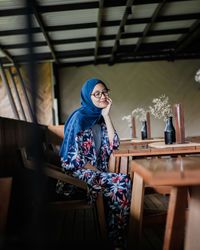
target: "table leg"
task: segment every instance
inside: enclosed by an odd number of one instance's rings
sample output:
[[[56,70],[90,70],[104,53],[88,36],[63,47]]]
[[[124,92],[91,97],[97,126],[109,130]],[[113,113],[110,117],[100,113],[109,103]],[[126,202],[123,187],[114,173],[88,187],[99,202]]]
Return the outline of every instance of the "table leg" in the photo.
[[[185,247],[184,249],[187,250],[199,250],[200,246],[200,236],[199,232],[200,218],[200,188],[199,186],[197,187],[191,187],[191,190],[190,188],[191,194],[189,204],[189,209],[188,222],[186,228]]]
[[[187,205],[187,187],[172,187],[171,193],[170,194],[170,198],[168,208],[167,220],[166,225],[164,241],[163,250],[176,250],[183,249],[184,236],[185,226],[185,213]]]
[[[139,245],[141,237],[142,225],[143,210],[144,196],[144,182],[142,177],[136,173],[134,173],[134,176],[132,188],[132,193],[130,211],[129,223],[128,240],[128,249],[139,249]]]

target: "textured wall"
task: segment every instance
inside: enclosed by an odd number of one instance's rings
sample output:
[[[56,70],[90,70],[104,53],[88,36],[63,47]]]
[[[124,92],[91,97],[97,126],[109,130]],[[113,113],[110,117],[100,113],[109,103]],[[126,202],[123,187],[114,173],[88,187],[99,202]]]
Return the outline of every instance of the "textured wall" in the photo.
[[[37,112],[38,123],[46,125],[53,125],[52,106],[52,88],[51,71],[51,67],[50,63],[43,63],[38,65],[38,84],[37,103],[37,108],[38,114]],[[15,118],[11,108],[5,87],[0,76],[0,116],[11,118]],[[23,107],[28,121],[31,121],[26,103],[24,97],[24,96],[17,77],[15,77],[16,81],[16,85],[18,90]],[[30,101],[30,84],[27,77],[27,66],[23,65],[20,69],[25,85]],[[21,119],[23,119],[18,102],[9,80],[9,85],[14,98],[17,109]],[[6,71],[7,79],[9,79],[7,69]],[[13,73],[15,68],[12,68]]]
[[[89,78],[99,78],[105,82],[111,90],[111,98],[113,99],[112,116],[114,124],[120,137],[129,137],[130,133],[126,121],[122,121],[122,117],[131,113],[132,110],[138,107],[148,107],[151,103],[153,98],[158,97],[162,94],[168,96],[171,104],[179,103],[183,103],[184,105],[185,128],[186,136],[200,135],[200,89],[194,79],[195,72],[200,68],[200,60],[182,60],[184,61],[168,62],[163,61],[157,62],[127,63],[112,66],[104,65],[63,68],[59,70],[60,86],[61,108],[61,121],[64,122],[71,112],[80,106],[80,92],[82,84]],[[156,119],[151,116],[151,132],[152,136],[163,136],[163,132],[165,125],[163,121]],[[140,122],[136,121],[137,136],[140,137]]]

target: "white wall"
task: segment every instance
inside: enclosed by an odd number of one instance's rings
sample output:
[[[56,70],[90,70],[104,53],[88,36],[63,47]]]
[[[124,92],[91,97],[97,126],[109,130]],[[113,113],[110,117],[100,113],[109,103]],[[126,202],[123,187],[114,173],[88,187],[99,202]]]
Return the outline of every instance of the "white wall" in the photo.
[[[130,133],[129,128],[126,121],[122,121],[122,117],[131,113],[132,110],[138,107],[143,107],[145,108],[152,104],[152,99],[161,95],[164,94],[169,97],[169,101],[173,105],[176,103],[184,103],[185,130],[186,136],[200,135],[200,89],[194,78],[196,72],[200,67],[200,60],[180,60],[182,61],[168,62],[164,61],[154,62],[129,63],[117,64],[113,66],[105,65],[61,68],[59,71],[60,85],[61,109],[61,121],[64,123],[70,113],[80,106],[80,93],[83,83],[90,78],[98,78],[104,81],[111,90],[111,97],[113,101],[113,105],[111,113],[115,127],[120,137],[129,137]],[[163,131],[165,126],[164,122],[151,116],[151,132],[152,136],[163,136]],[[136,122],[137,135],[139,138],[141,125],[139,121]]]

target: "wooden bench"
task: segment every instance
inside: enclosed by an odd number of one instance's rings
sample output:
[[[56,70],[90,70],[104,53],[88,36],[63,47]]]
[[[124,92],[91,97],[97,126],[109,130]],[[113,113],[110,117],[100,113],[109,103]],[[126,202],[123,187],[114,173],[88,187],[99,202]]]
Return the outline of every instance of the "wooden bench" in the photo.
[[[41,142],[54,145],[59,148],[62,142],[64,133],[64,126],[52,126],[38,125],[28,122],[12,119],[0,117],[0,185],[0,218],[5,218],[0,221],[0,236],[7,235],[10,233],[8,229],[14,230],[19,231],[16,225],[15,229],[12,227],[13,223],[13,219],[22,225],[22,222],[27,219],[21,219],[25,216],[22,214],[27,212],[27,206],[30,207],[31,203],[31,196],[29,196],[29,192],[31,192],[33,177],[35,171],[29,170],[24,166],[19,149],[25,148],[26,149],[32,147],[32,140],[34,136],[35,129],[39,129]],[[78,182],[74,178],[67,176],[60,171],[55,164],[51,164],[48,161],[48,164],[46,163],[45,173],[48,178],[62,179],[67,182],[81,187],[86,189],[86,184]],[[85,201],[76,201],[65,203],[60,202],[49,204],[52,207],[59,209],[65,209],[79,207],[88,207]],[[102,229],[104,215],[101,194],[96,202],[97,212],[100,217],[99,220],[103,239],[106,233],[106,229]],[[24,158],[27,165],[28,163],[28,159]],[[27,166],[31,168],[31,164]]]
[[[57,162],[59,157],[55,152],[46,150],[44,153],[45,157],[48,161],[42,163],[43,171],[46,176],[54,179],[64,181],[62,182],[67,183],[75,186],[79,188],[87,191],[88,189],[86,182],[65,174],[64,172],[63,174],[61,167],[57,167],[57,166],[53,164],[55,162]],[[85,199],[79,200],[57,201],[52,202],[48,205],[56,209],[84,209],[91,208],[93,205],[89,205],[87,200],[85,196]],[[107,238],[107,230],[105,217],[104,213],[104,209],[103,196],[101,192],[99,192],[95,206],[95,207],[97,211],[97,216],[100,229],[100,232],[102,240],[106,240]],[[25,167],[29,169],[35,170],[34,159],[30,157],[28,157],[27,150],[28,149],[22,148],[20,149],[23,161]]]

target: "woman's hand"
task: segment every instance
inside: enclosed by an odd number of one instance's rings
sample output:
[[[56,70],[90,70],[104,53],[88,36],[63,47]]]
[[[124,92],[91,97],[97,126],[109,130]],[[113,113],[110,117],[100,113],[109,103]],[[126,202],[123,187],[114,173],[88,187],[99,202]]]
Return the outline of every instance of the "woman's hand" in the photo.
[[[111,109],[112,104],[112,100],[108,97],[108,100],[107,98],[108,105],[103,109],[102,110],[102,115],[104,119],[108,132],[108,136],[110,144],[113,140],[114,134],[114,129],[111,119],[109,115],[109,113]]]
[[[102,110],[102,115],[104,118],[108,116],[110,112],[112,104],[112,100],[108,97],[107,99],[108,105],[104,108]]]

